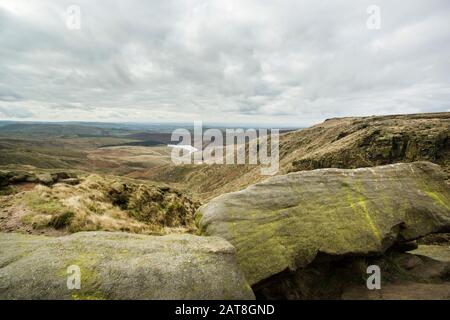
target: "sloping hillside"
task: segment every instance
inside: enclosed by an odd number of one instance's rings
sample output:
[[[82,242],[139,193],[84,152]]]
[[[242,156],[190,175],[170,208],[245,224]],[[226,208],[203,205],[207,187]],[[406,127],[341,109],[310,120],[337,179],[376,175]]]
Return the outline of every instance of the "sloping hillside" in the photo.
[[[88,176],[87,172],[82,173],[79,185],[58,184],[51,188],[39,185],[29,186],[36,181],[24,175],[19,176],[29,179],[18,185],[13,195],[2,195],[0,206],[1,215],[7,217],[0,221],[0,229],[5,230],[21,229],[32,232],[53,229],[52,224],[59,221],[59,215],[68,212],[87,213],[75,218],[71,216],[70,223],[60,230],[126,230],[149,233],[165,233],[167,228],[179,228],[189,231],[193,230],[193,215],[199,200],[204,203],[216,196],[227,192],[236,191],[268,178],[261,175],[259,166],[243,165],[189,165],[177,166],[171,163],[169,154],[165,155],[167,159],[149,167],[149,158],[137,153],[137,158],[146,166],[130,165],[133,158],[121,160],[117,151],[108,158],[99,149],[96,153],[99,161],[109,160],[117,163],[127,177],[116,177]],[[410,162],[420,160],[427,160],[441,165],[448,176],[450,172],[450,148],[449,143],[450,113],[426,114],[376,117],[331,119],[307,129],[285,133],[280,136],[280,169],[278,174],[321,168],[348,168],[367,167],[398,162]],[[117,203],[111,197],[111,192],[129,200],[125,203]],[[160,190],[160,183],[181,190],[180,192]],[[72,157],[71,153],[58,148],[59,144],[55,142],[55,148],[66,157]],[[2,168],[15,172],[19,166],[17,164]],[[113,187],[121,187],[124,183],[128,186],[126,190],[112,191]],[[154,180],[148,186],[134,179]],[[38,169],[27,165],[23,170],[34,171]],[[90,173],[98,171],[91,163]],[[70,171],[61,164],[59,170]],[[11,152],[5,152],[6,157],[11,157]],[[34,158],[34,154],[22,153]],[[123,174],[112,170],[111,174]],[[67,158],[54,157],[59,161]]]
[[[450,162],[450,146],[449,142],[450,124],[450,113],[438,113],[434,114],[425,114],[356,118],[343,118],[331,119],[308,129],[287,134],[284,140],[284,149],[290,151],[284,159],[284,170],[295,171],[329,167],[348,168],[366,167],[399,162],[408,162],[420,160],[426,160],[440,164],[448,169]]]
[[[366,167],[401,162],[409,162],[421,160],[427,160],[441,165],[446,173],[450,174],[450,145],[449,141],[450,127],[450,113],[421,114],[367,117],[354,117],[329,119],[324,122],[306,129],[285,133],[280,136],[280,168],[278,175],[296,171],[323,168],[351,168]],[[169,165],[142,172],[135,172],[130,176],[159,181],[164,181],[180,185],[190,189],[205,200],[225,192],[235,191],[267,178],[260,175],[259,167],[246,165],[188,165],[178,166]]]

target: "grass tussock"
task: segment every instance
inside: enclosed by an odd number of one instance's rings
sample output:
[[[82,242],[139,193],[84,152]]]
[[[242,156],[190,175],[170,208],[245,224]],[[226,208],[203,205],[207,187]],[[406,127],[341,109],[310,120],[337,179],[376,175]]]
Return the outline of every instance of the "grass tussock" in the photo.
[[[193,215],[199,205],[177,191],[166,188],[160,188],[152,185],[119,180],[115,178],[108,178],[97,175],[90,175],[82,180],[79,185],[56,184],[52,187],[37,185],[34,189],[22,193],[15,203],[25,205],[27,212],[21,219],[22,223],[29,225],[38,230],[49,228],[70,232],[103,230],[108,231],[121,231],[137,233],[158,234],[163,234],[171,232],[193,232],[195,229]]]

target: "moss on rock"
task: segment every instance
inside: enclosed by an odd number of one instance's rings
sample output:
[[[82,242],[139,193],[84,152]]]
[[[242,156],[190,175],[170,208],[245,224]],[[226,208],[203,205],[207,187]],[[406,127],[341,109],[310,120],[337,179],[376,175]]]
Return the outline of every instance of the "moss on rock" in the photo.
[[[224,237],[236,247],[238,261],[248,280],[252,285],[286,270],[294,271],[307,266],[321,253],[336,257],[349,255],[366,256],[381,254],[396,242],[405,242],[419,238],[428,234],[450,230],[450,191],[445,182],[446,176],[437,165],[426,162],[406,163],[369,168],[351,169],[323,169],[299,172],[273,177],[241,191],[222,195],[199,208],[196,219],[202,234]]]
[[[234,247],[224,240],[214,237],[201,237],[190,235],[149,236],[123,233],[93,232],[82,232],[67,236],[55,238],[17,234],[0,233],[0,299],[227,299],[254,299],[254,294],[237,266]],[[79,266],[81,281],[80,289],[68,289],[67,284],[68,275],[67,268],[72,265]]]

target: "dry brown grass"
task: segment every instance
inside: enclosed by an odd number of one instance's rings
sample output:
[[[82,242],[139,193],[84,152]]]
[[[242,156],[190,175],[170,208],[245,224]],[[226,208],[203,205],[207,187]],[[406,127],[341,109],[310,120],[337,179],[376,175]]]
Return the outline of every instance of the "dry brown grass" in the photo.
[[[177,232],[191,232],[195,231],[193,216],[198,204],[193,202],[187,197],[176,191],[130,180],[124,181],[116,177],[106,177],[98,175],[90,175],[82,179],[79,185],[74,186],[61,183],[56,184],[51,187],[40,185],[36,185],[33,189],[17,193],[7,209],[11,212],[25,206],[26,211],[21,217],[20,222],[41,233],[48,229],[56,229],[68,233],[83,231],[103,230],[108,231],[122,231],[149,234],[163,234]]]

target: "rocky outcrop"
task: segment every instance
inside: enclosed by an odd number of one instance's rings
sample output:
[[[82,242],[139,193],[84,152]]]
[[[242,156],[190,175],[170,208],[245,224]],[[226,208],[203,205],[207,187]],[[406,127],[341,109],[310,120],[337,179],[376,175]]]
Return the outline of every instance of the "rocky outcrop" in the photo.
[[[149,236],[121,233],[95,232],[81,232],[69,236],[54,238],[16,234],[0,233],[0,299],[253,299],[254,295],[235,263],[235,250],[229,243],[222,239],[214,237],[201,237],[190,235]],[[81,278],[80,289],[69,290],[67,286],[68,277],[74,269],[67,271],[69,266],[79,266]]]
[[[72,185],[77,185],[80,181],[76,174],[68,172],[57,172],[53,173],[47,172],[43,172],[37,173],[28,171],[20,170],[0,170],[0,188],[12,185],[24,183],[37,183],[45,185],[50,186],[56,183],[64,183]]]
[[[312,263],[325,257],[334,259],[351,256],[372,256],[382,254],[395,243],[405,243],[431,233],[450,231],[450,191],[445,182],[445,175],[438,165],[427,162],[408,163],[356,169],[323,169],[299,172],[274,177],[241,191],[222,195],[200,208],[195,216],[202,234],[223,237],[236,247],[238,262],[250,284],[255,286],[270,278],[303,269]]]
[[[413,252],[418,254],[390,252],[382,257],[372,258],[367,258],[362,261],[364,266],[371,265],[375,265],[380,266],[381,272],[381,286],[379,290],[368,290],[365,281],[360,281],[360,283],[355,283],[354,279],[348,277],[349,274],[347,269],[347,278],[342,278],[343,274],[334,274],[335,281],[340,284],[342,288],[339,298],[343,299],[386,300],[450,300],[450,262],[436,257],[431,258],[421,254],[429,252],[428,246],[424,246],[423,250]],[[363,278],[368,277],[364,269],[359,274]],[[449,248],[440,247],[441,251],[446,251],[448,256],[450,252]]]
[[[368,300],[389,299],[434,299],[450,299],[450,262],[439,260],[422,255],[407,253],[400,253],[390,250],[381,256],[371,257],[343,257],[339,258],[322,256],[304,268],[300,269],[295,272],[278,274],[255,286],[254,290],[257,298],[270,299],[358,299]],[[369,290],[367,286],[368,275],[367,270],[368,266],[378,266],[380,270],[380,286],[375,290]],[[449,249],[441,247],[444,251]]]
[[[322,168],[348,168],[367,167],[394,163],[398,162],[429,161],[440,164],[448,174],[450,166],[450,141],[449,137],[450,129],[450,113],[432,113],[428,114],[380,116],[356,118],[339,118],[331,119],[307,129],[289,134],[292,137],[285,139],[287,144],[301,142],[294,154],[288,156],[292,162],[292,167],[290,171],[308,170]]]

